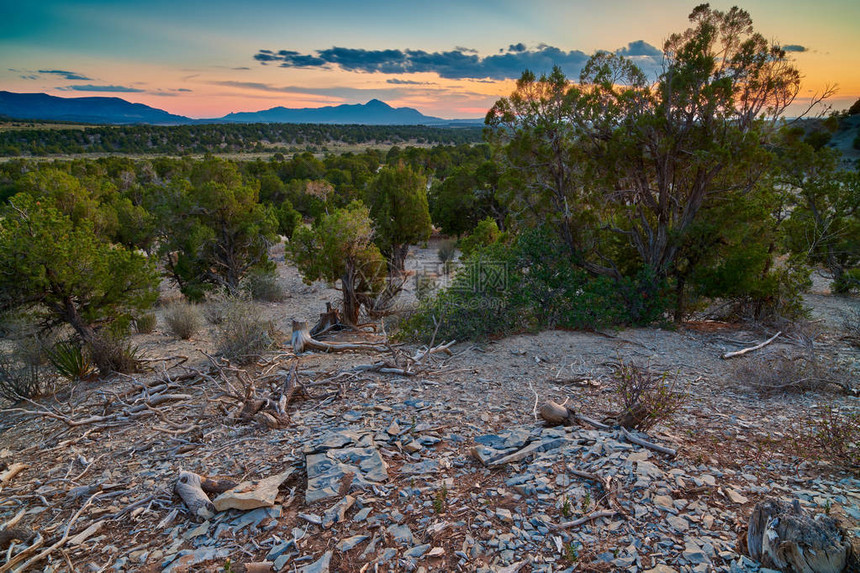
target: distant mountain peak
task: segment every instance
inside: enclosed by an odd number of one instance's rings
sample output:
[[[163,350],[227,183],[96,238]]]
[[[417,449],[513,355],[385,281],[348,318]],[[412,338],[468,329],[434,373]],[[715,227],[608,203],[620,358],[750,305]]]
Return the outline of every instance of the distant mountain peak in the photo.
[[[378,99],[370,99],[365,105],[365,107],[370,108],[375,108],[394,109],[388,104]]]

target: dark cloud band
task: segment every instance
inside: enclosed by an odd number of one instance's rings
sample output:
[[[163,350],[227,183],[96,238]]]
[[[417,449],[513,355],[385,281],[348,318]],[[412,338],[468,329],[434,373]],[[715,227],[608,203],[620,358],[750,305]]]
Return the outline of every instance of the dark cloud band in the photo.
[[[538,73],[547,72],[557,65],[570,75],[577,75],[590,56],[579,50],[568,51],[542,44],[531,50],[524,43],[510,44],[506,51],[485,57],[479,56],[475,51],[464,48],[440,52],[429,52],[421,50],[372,50],[338,47],[316,51],[312,55],[289,50],[260,50],[253,58],[263,64],[277,63],[282,68],[338,68],[349,71],[391,74],[434,73],[445,79],[479,79],[502,80],[519,78],[524,70],[528,69]],[[636,41],[617,51],[622,55],[653,60],[661,55],[661,51],[643,41]]]

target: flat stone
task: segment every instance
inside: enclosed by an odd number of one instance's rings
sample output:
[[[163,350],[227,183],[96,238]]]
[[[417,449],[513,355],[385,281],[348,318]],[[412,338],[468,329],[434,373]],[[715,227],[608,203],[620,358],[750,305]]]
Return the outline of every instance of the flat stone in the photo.
[[[638,461],[636,464],[636,470],[637,476],[641,478],[656,479],[662,478],[664,474],[655,464],[647,461]]]
[[[328,573],[331,559],[333,554],[333,551],[327,551],[320,559],[310,564],[299,569],[299,573]]]
[[[424,544],[413,547],[405,552],[404,556],[415,559],[421,558],[431,547],[431,544]]]
[[[270,507],[274,506],[280,485],[293,474],[293,468],[279,474],[257,481],[242,482],[238,486],[221,494],[212,501],[217,511],[223,511],[229,509],[249,510],[264,507]]]
[[[659,564],[654,567],[645,571],[644,573],[678,573],[676,569],[664,564]]]
[[[324,514],[322,522],[322,527],[326,529],[337,523],[342,523],[345,519],[345,515],[348,510],[355,503],[355,498],[351,496],[347,495],[328,510]]]
[[[733,503],[740,504],[745,504],[749,502],[749,499],[741,494],[736,490],[730,487],[726,487],[725,492],[728,497]]]
[[[367,535],[356,535],[342,540],[337,543],[336,547],[337,551],[346,552],[354,548],[361,543],[370,537]]]
[[[496,513],[497,517],[502,521],[506,523],[513,523],[513,517],[511,511],[507,509],[503,508],[497,508]]]
[[[256,509],[245,514],[240,517],[232,523],[235,531],[239,531],[248,526],[253,528],[260,524],[264,519],[276,519],[280,517],[282,509],[279,505],[272,507],[265,507]]]
[[[410,529],[407,525],[403,525],[393,524],[387,528],[388,533],[394,538],[394,540],[403,545],[411,545],[413,541],[413,535]]]
[[[308,480],[306,495],[306,502],[310,503],[332,497],[338,497],[344,480],[351,479],[351,487],[363,490],[369,489],[372,484],[382,482],[388,479],[387,466],[376,447],[349,447],[351,448],[330,449],[322,453],[307,455],[306,461]],[[352,474],[352,478],[347,478],[347,474]]]

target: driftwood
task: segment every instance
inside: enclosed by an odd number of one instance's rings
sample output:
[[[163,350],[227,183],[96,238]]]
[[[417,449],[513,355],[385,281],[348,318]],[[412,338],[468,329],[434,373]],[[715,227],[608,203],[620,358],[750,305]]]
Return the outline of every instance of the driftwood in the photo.
[[[539,412],[540,417],[546,421],[550,426],[561,425],[572,425],[576,422],[584,423],[598,429],[607,430],[612,427],[577,412],[572,408],[563,404],[559,404],[551,400],[547,400],[541,406]]]
[[[310,332],[307,321],[292,320],[292,329],[291,344],[295,353],[298,354],[310,350],[315,350],[325,352],[359,350],[368,350],[382,352],[388,349],[386,346],[372,343],[363,343],[325,342],[314,339]]]
[[[764,342],[754,346],[740,350],[725,353],[720,357],[723,359],[729,359],[747,354],[748,353],[762,348],[770,344],[778,337],[783,333],[780,331],[775,334],[775,335]]]
[[[215,515],[215,507],[201,486],[202,481],[200,476],[194,473],[186,471],[181,471],[175,486],[175,491],[182,499],[190,511],[192,515],[208,519]]]
[[[774,500],[766,500],[755,506],[750,517],[747,535],[747,547],[751,557],[768,567],[779,569],[788,573],[840,573],[846,570],[851,548],[844,533],[833,518],[820,514],[814,516],[806,515],[797,500],[791,503]]]
[[[18,462],[14,463],[0,475],[0,487],[4,486],[10,483],[15,476],[29,467],[27,464]]]
[[[621,427],[625,439],[634,444],[639,445],[648,449],[674,457],[677,455],[677,451],[674,449],[666,447],[647,441],[632,434],[623,427]]]
[[[63,536],[57,541],[49,547],[36,555],[28,559],[29,556],[44,544],[44,539],[40,534],[30,547],[8,560],[0,569],[0,573],[5,573],[15,568],[21,571],[25,571],[46,557],[55,550],[62,547],[69,540],[72,527],[77,520],[84,511],[100,494],[96,493],[86,501],[82,507],[71,517],[65,528]],[[18,566],[24,559],[28,560]]]

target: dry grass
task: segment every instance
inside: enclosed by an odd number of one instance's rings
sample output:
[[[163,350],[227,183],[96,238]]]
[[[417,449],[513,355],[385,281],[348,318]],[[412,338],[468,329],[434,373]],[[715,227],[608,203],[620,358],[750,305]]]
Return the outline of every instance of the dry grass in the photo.
[[[200,330],[203,321],[202,316],[197,307],[186,302],[177,302],[171,304],[167,309],[164,316],[169,332],[180,339],[187,340],[191,338]]]

